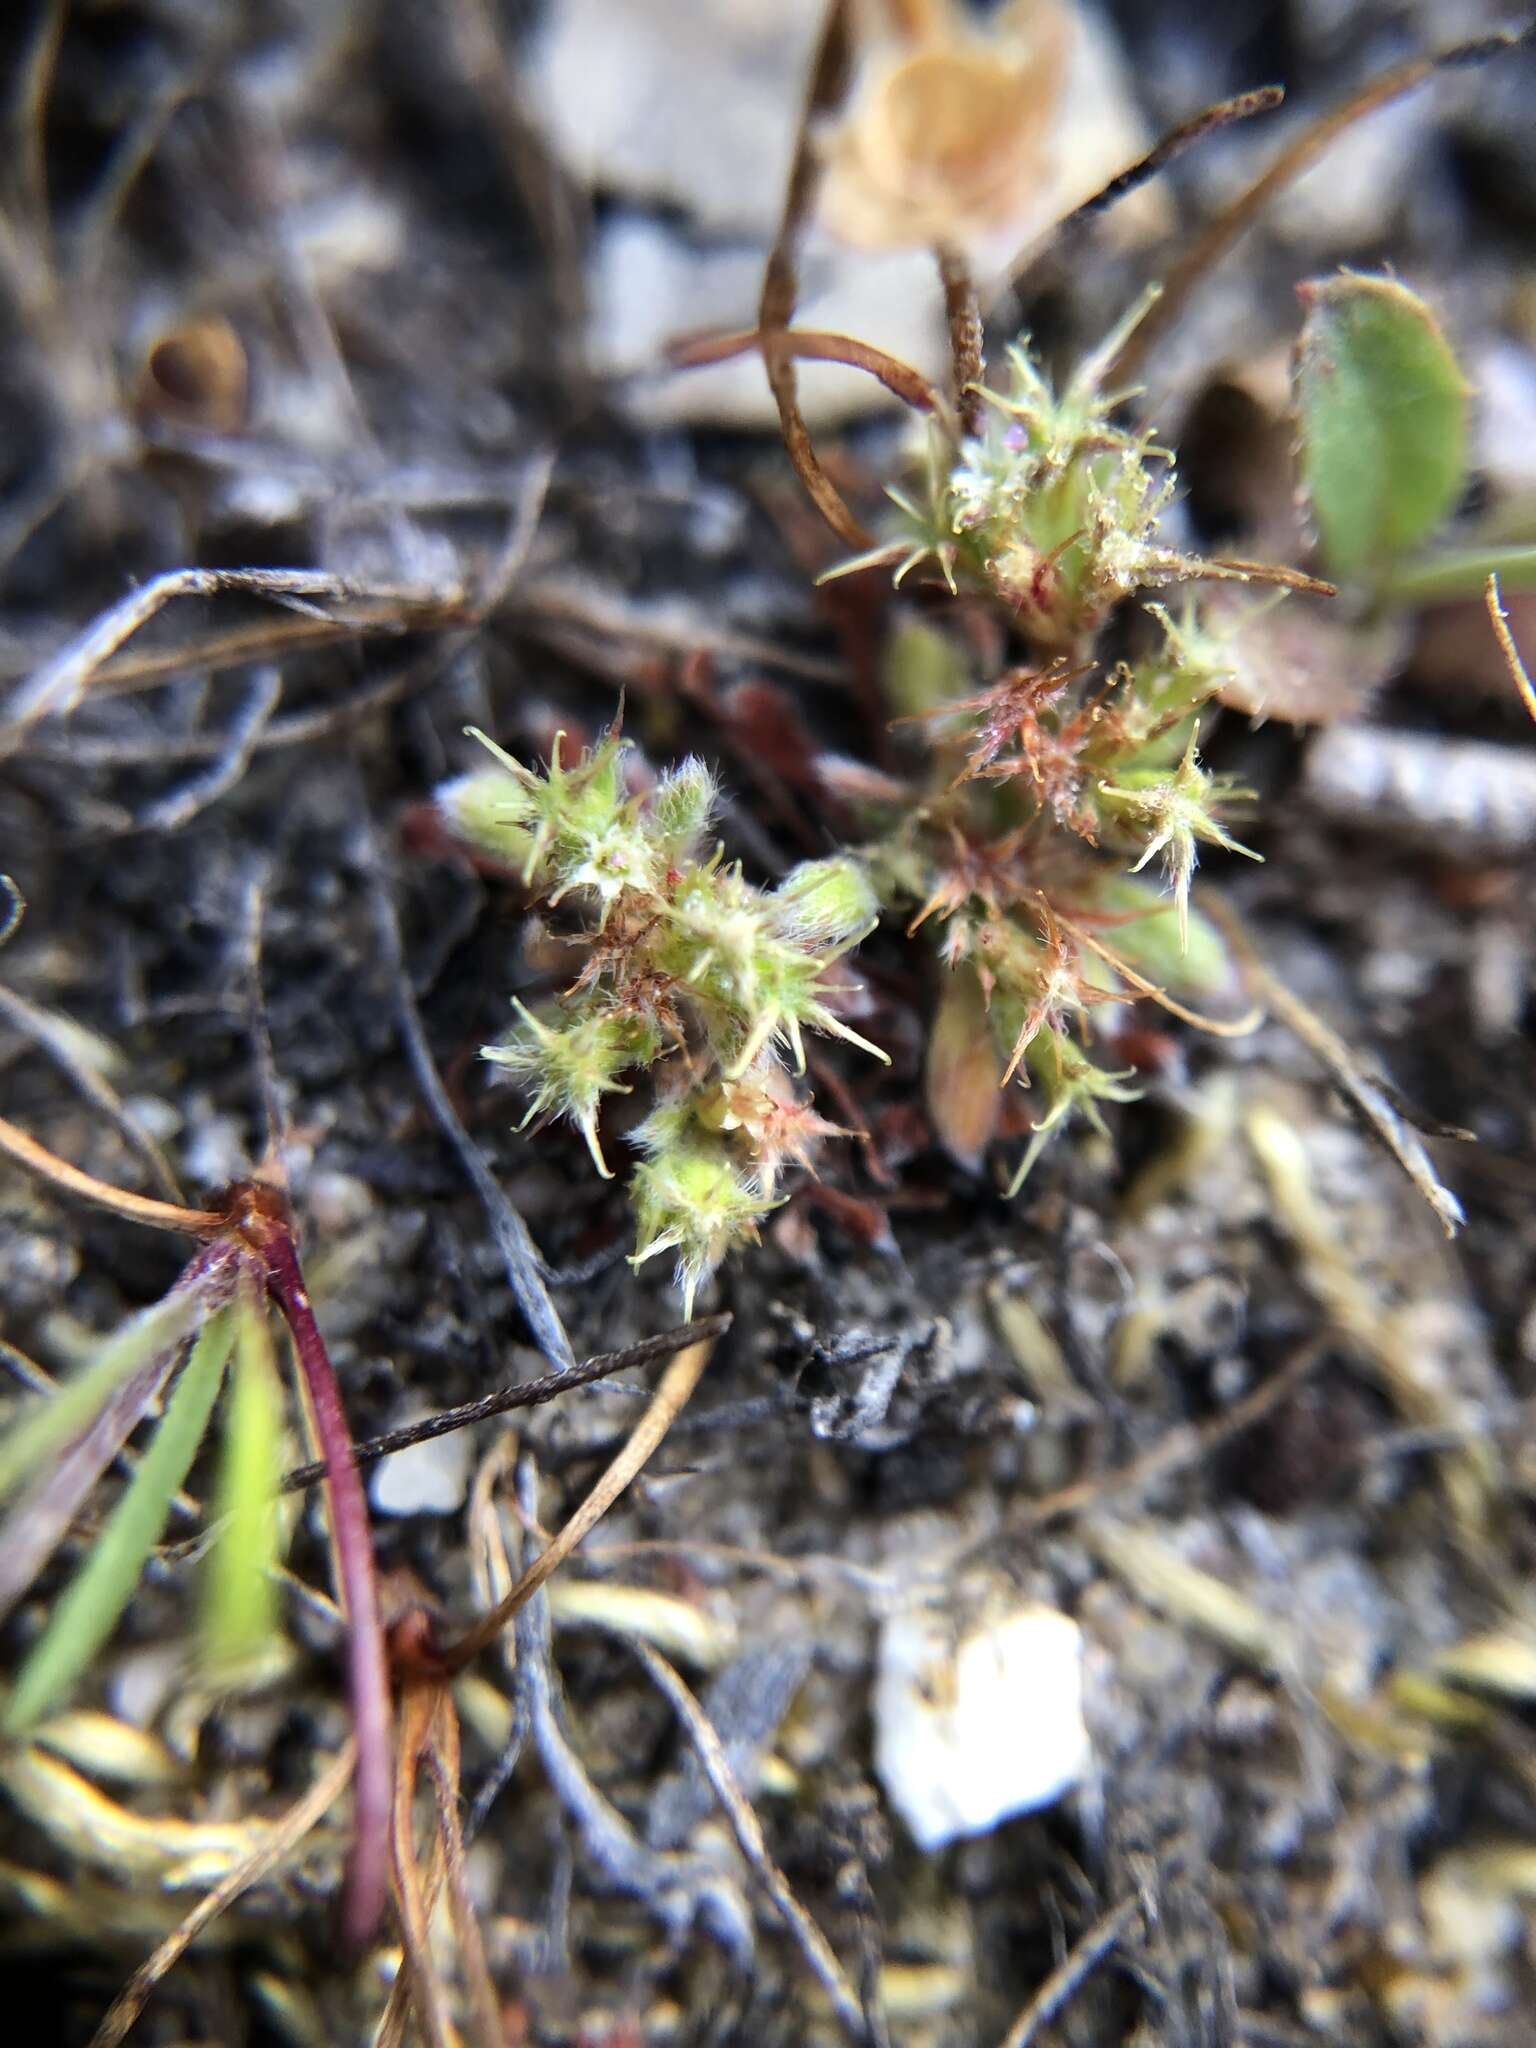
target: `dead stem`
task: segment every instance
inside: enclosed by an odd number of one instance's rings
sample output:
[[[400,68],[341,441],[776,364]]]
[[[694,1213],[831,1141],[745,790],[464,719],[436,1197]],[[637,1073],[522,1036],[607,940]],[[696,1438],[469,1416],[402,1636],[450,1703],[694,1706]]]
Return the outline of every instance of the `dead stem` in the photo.
[[[1247,91],[1212,105],[1169,130],[1152,149],[1067,215],[1054,230],[1053,240],[1067,237],[1157,176],[1191,145],[1220,128],[1277,109],[1285,99],[1284,87],[1273,85]],[[1034,261],[1038,251],[1032,251],[1028,260]],[[1016,278],[1023,265],[1012,272]]]
[[[693,1343],[676,1357],[663,1375],[650,1404],[623,1447],[548,1547],[527,1567],[505,1598],[456,1640],[432,1654],[433,1667],[450,1673],[460,1670],[497,1639],[509,1621],[577,1547],[644,1467],[693,1393],[712,1352],[715,1340],[711,1337]]]
[[[195,1940],[227,1909],[285,1862],[343,1794],[355,1764],[355,1744],[350,1738],[308,1791],[285,1815],[264,1828],[256,1847],[208,1891],[138,1969],[111,2006],[90,2042],[90,2048],[118,2048],[139,2018],[152,1993]]]
[[[1536,690],[1516,643],[1503,607],[1497,574],[1490,574],[1485,587],[1485,602],[1491,624],[1513,682],[1531,718],[1536,721]]]
[[[984,372],[982,319],[974,277],[964,255],[953,247],[939,247],[934,251],[943,290],[950,343],[952,388],[962,432],[971,438],[980,434],[986,409],[982,388]]]
[[[693,1322],[613,1353],[601,1354],[576,1365],[510,1386],[353,1446],[351,1462],[360,1467],[445,1434],[515,1411],[548,1403],[571,1390],[675,1354],[691,1343],[716,1341],[731,1326],[731,1315],[721,1314]],[[315,1461],[291,1470],[281,1482],[281,1492],[302,1490],[322,1481],[328,1475],[324,1461]]]
[[[1143,977],[1114,949],[1105,944],[1065,915],[1056,912],[1057,923],[1123,977],[1136,992],[1156,1003],[1169,1014],[1207,1035],[1222,1039],[1235,1039],[1251,1035],[1264,1021],[1265,1013],[1262,1005],[1256,1005],[1244,1015],[1232,1020],[1214,1019],[1191,1010],[1168,995],[1164,989]]]
[[[1027,2002],[1000,2043],[998,2048],[1031,2048],[1041,2029],[1053,2021],[1125,1934],[1142,1910],[1140,1901],[1133,1896],[1107,1912],[1085,1932]]]
[[[432,1852],[433,1881],[424,1887],[415,1849],[415,1794],[420,1760],[431,1744],[446,1687],[428,1678],[408,1682],[402,1689],[398,1720],[396,1762],[390,1812],[390,1854],[405,1961],[377,2037],[385,2039],[396,2006],[409,2000],[428,2048],[456,2048],[457,2034],[449,2014],[446,1990],[433,1950],[431,1917],[446,1869],[446,1850],[439,1830],[434,1832]]]
[[[208,1237],[228,1227],[229,1217],[221,1212],[197,1210],[120,1190],[67,1163],[7,1120],[0,1117],[0,1153],[60,1190],[125,1218],[151,1227]]]
[[[1190,295],[1207,274],[1231,249],[1274,196],[1291,183],[1352,125],[1444,70],[1472,65],[1510,50],[1524,38],[1522,32],[1507,31],[1465,42],[1428,56],[1411,59],[1382,73],[1340,106],[1329,111],[1295,137],[1256,180],[1211,221],[1164,281],[1162,296],[1122,349],[1113,373],[1118,381],[1134,380],[1155,342],[1182,314]]]
[[[722,1742],[696,1697],[671,1665],[646,1643],[626,1634],[622,1640],[675,1710],[700,1764],[728,1820],[741,1853],[759,1881],[806,1964],[821,1985],[850,2041],[864,2045],[870,2038],[862,2003],[820,1928],[794,1894],[784,1874],[773,1861],[756,1812],[736,1782]]]

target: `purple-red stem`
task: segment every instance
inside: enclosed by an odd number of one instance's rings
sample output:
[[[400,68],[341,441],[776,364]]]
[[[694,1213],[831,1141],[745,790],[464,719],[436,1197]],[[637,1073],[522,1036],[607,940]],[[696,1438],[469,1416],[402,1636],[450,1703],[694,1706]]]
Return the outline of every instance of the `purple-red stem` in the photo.
[[[387,1902],[391,1790],[391,1702],[367,1505],[337,1379],[313,1313],[290,1225],[268,1215],[253,1236],[265,1261],[267,1289],[287,1324],[306,1387],[320,1454],[327,1466],[326,1489],[342,1602],[348,1625],[347,1667],[357,1758],[354,1780],[354,1832],[343,1896],[343,1935],[353,1952],[360,1952],[376,1932]]]

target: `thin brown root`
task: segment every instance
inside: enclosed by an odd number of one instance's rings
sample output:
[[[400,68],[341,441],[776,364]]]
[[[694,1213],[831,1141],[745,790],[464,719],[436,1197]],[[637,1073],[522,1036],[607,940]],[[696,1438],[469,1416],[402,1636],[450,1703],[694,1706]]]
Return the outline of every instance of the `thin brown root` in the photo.
[[[1381,1083],[1370,1076],[1344,1040],[1269,970],[1260,958],[1241,920],[1220,897],[1201,893],[1201,906],[1226,936],[1248,982],[1260,1000],[1306,1045],[1434,1212],[1447,1237],[1454,1237],[1466,1218],[1456,1196],[1441,1183],[1422,1141]]]
[[[1490,574],[1485,589],[1485,601],[1490,621],[1513,682],[1531,718],[1536,721],[1536,688],[1524,663],[1503,609],[1497,574]]]
[[[90,2048],[117,2048],[134,2026],[153,1991],[199,1935],[229,1907],[288,1858],[343,1794],[355,1762],[355,1745],[349,1740],[310,1790],[282,1817],[265,1830],[257,1847],[204,1896],[136,1972],[110,2008],[90,2043]]]
[[[806,491],[834,532],[857,552],[871,547],[871,536],[857,520],[818,460],[798,400],[794,359],[779,339],[791,325],[798,297],[797,246],[811,211],[822,168],[812,139],[815,123],[845,98],[851,66],[851,30],[849,0],[830,0],[812,67],[789,176],[779,230],[765,268],[758,322],[764,364],[778,411],[786,451]]]
[[[713,1338],[694,1343],[676,1357],[661,1378],[651,1402],[625,1444],[551,1543],[524,1571],[509,1593],[458,1639],[433,1656],[432,1668],[449,1674],[463,1668],[495,1640],[533,1594],[573,1552],[649,1461],[696,1387],[713,1349]]]
[[[809,1968],[825,1992],[842,2026],[856,2044],[868,2042],[868,2030],[862,2003],[818,1925],[795,1896],[785,1876],[772,1859],[757,1814],[737,1784],[720,1737],[695,1696],[674,1668],[646,1643],[626,1635],[625,1643],[678,1715],[701,1766],[725,1814],[742,1855],[758,1879]]]
[[[1212,105],[1171,129],[1153,148],[1064,218],[1054,233],[1065,238],[1156,177],[1193,144],[1221,128],[1273,110],[1282,104],[1286,94],[1282,86],[1272,85],[1247,91]]]
[[[65,1193],[70,1194],[128,1219],[151,1227],[203,1236],[214,1235],[228,1226],[229,1218],[220,1212],[195,1210],[115,1188],[63,1160],[7,1120],[0,1118],[0,1153]]]
[[[1298,135],[1251,185],[1213,219],[1165,281],[1162,297],[1125,345],[1113,370],[1117,380],[1135,379],[1155,342],[1183,312],[1188,299],[1207,273],[1228,253],[1273,197],[1309,167],[1341,135],[1361,119],[1408,92],[1442,70],[1468,66],[1507,51],[1523,39],[1520,33],[1509,31],[1465,42],[1433,55],[1412,59],[1388,70]]]
[[[796,360],[832,363],[869,374],[911,409],[927,413],[941,412],[943,401],[934,386],[918,370],[872,345],[842,334],[788,327],[774,334],[772,345]],[[669,363],[678,370],[705,367],[765,348],[765,334],[760,328],[715,335],[704,335],[675,342],[666,350]]]
[[[1168,995],[1165,990],[1143,977],[1117,952],[1058,911],[1057,920],[1064,929],[1108,964],[1140,994],[1155,1002],[1169,1014],[1208,1035],[1222,1039],[1235,1039],[1251,1035],[1265,1020],[1263,1005],[1257,1005],[1236,1020],[1219,1020],[1192,1011]]]

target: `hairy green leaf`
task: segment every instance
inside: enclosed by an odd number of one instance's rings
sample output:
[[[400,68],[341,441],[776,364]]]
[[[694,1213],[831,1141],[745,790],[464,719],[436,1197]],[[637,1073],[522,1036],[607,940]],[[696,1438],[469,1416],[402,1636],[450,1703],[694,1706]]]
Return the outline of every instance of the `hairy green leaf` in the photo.
[[[1295,390],[1300,429],[1302,475],[1328,566],[1339,577],[1373,579],[1426,539],[1451,514],[1462,488],[1467,462],[1468,388],[1441,329],[1423,300],[1392,279],[1343,273],[1300,289],[1307,311],[1295,362]]]
[[[279,1556],[278,1486],[281,1475],[282,1390],[273,1355],[271,1335],[264,1305],[242,1299],[236,1307],[237,1324],[230,1396],[223,1419],[223,1436],[215,1502],[219,1533],[208,1558],[203,1588],[202,1638],[204,1659],[215,1673],[238,1669],[255,1659],[275,1633],[276,1592],[272,1575]]]
[[[75,1680],[107,1638],[132,1595],[147,1558],[163,1530],[172,1498],[184,1481],[206,1427],[235,1335],[232,1310],[218,1310],[205,1324],[172,1393],[157,1431],[135,1474],[82,1567],[56,1605],[44,1633],[25,1662],[5,1711],[4,1726],[8,1734],[20,1734],[42,1717]]]

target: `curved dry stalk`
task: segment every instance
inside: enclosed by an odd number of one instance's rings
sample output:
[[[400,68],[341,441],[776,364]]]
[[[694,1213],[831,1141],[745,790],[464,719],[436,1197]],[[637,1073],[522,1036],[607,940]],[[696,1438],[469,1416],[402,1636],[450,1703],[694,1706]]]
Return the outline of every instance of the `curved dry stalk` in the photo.
[[[930,381],[910,365],[873,345],[843,334],[812,329],[788,328],[775,332],[771,345],[796,360],[831,363],[870,374],[904,404],[919,412],[942,412],[943,399]],[[719,334],[708,334],[676,342],[667,349],[668,362],[676,369],[704,368],[765,347],[765,331],[759,328]]]
[[[1536,690],[1516,643],[1503,607],[1497,573],[1490,573],[1485,588],[1485,602],[1491,624],[1513,682],[1530,716],[1536,721]]]
[[[1172,267],[1160,300],[1124,346],[1113,369],[1117,380],[1134,379],[1153,345],[1183,311],[1192,292],[1205,276],[1231,249],[1274,196],[1301,175],[1341,135],[1361,119],[1417,87],[1442,70],[1473,65],[1515,47],[1529,32],[1506,31],[1460,43],[1440,52],[1410,60],[1389,69],[1298,134],[1255,181],[1208,223],[1189,251]]]
[[[798,399],[794,358],[781,339],[790,327],[798,295],[796,249],[810,212],[822,170],[812,135],[813,124],[846,96],[851,68],[851,13],[849,0],[830,0],[811,70],[778,232],[766,264],[759,308],[760,346],[787,453],[805,489],[832,530],[857,553],[871,547],[871,536],[853,514],[819,462]]]
[[[154,1989],[203,1931],[252,1887],[272,1873],[324,1817],[344,1791],[355,1764],[355,1744],[349,1739],[309,1790],[287,1813],[267,1827],[259,1844],[216,1885],[193,1908],[138,1969],[108,2011],[92,2039],[89,2048],[118,2048],[139,2018]]]
[[[675,1358],[661,1378],[651,1402],[625,1444],[547,1548],[524,1571],[509,1593],[460,1637],[429,1656],[429,1667],[437,1672],[456,1673],[493,1642],[522,1607],[585,1538],[648,1462],[696,1387],[715,1345],[713,1337],[692,1344]]]
[[[1166,991],[1139,974],[1120,954],[1058,911],[1057,922],[1119,974],[1140,994],[1155,1002],[1169,1014],[1210,1036],[1223,1039],[1235,1039],[1250,1035],[1264,1022],[1265,1014],[1262,1005],[1256,1005],[1241,1017],[1231,1020],[1214,1019],[1191,1010],[1168,995]]]
[[[736,1782],[721,1739],[694,1694],[673,1667],[646,1643],[626,1634],[622,1639],[672,1706],[729,1823],[741,1853],[759,1881],[810,1970],[821,1985],[849,2039],[862,2046],[871,2038],[862,2002],[818,1925],[794,1894],[783,1873],[773,1860],[756,1813]]]
[[[0,1153],[60,1190],[145,1226],[210,1237],[227,1227],[229,1218],[220,1212],[196,1210],[115,1188],[58,1157],[24,1131],[0,1117]]]

